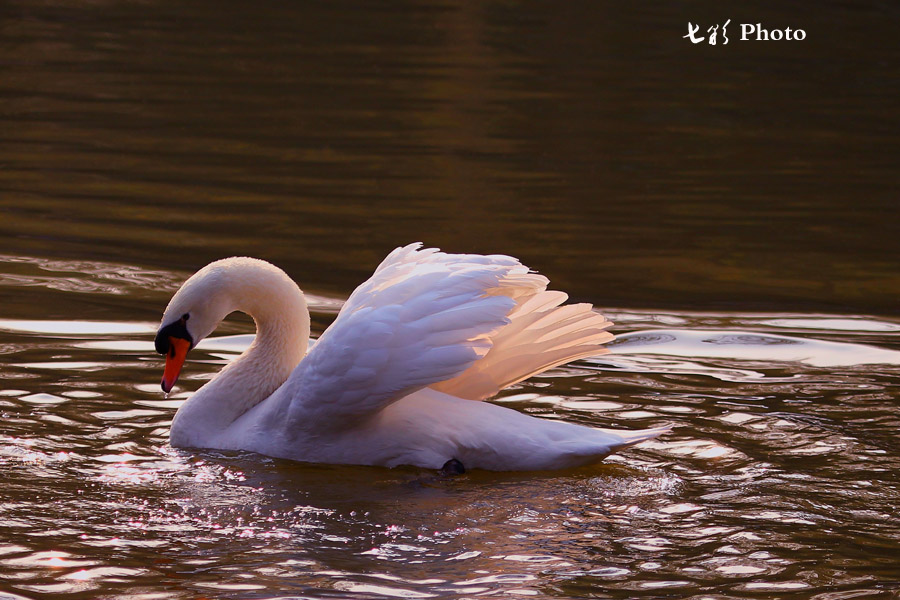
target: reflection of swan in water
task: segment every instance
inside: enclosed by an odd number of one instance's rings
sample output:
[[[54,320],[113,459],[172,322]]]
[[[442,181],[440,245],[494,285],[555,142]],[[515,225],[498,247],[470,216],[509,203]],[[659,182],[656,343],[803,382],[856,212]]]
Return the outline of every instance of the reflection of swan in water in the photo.
[[[546,290],[547,278],[531,272],[512,257],[447,254],[413,245],[396,249],[350,297],[331,326],[306,356],[310,322],[305,298],[294,282],[275,266],[252,258],[231,258],[213,262],[186,281],[168,305],[156,338],[156,351],[168,355],[162,385],[167,393],[176,382],[187,352],[210,333],[233,310],[252,315],[258,327],[255,343],[186,401],[174,418],[170,436],[173,446],[249,450],[277,457],[314,462],[393,466],[407,464],[429,468],[460,467],[506,470],[554,469],[593,463],[614,451],[660,435],[666,428],[631,431],[611,431],[532,417],[481,400],[529,376],[574,359],[603,353],[610,323],[587,304],[563,305],[566,294]]]

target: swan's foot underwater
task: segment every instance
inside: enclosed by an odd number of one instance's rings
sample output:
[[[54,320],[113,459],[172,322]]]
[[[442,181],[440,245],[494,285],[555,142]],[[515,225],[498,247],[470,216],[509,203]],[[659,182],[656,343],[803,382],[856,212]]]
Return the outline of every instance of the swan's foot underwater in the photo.
[[[466,470],[463,464],[457,459],[454,458],[449,460],[444,464],[440,470],[441,473],[445,475],[459,475],[464,474]]]

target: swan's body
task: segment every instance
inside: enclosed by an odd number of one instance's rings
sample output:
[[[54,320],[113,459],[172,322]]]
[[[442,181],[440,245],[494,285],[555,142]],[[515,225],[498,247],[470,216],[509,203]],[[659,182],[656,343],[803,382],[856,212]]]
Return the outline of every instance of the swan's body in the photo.
[[[667,428],[632,431],[611,431],[532,417],[481,400],[536,373],[572,360],[605,352],[610,322],[584,304],[561,306],[567,295],[546,289],[548,279],[531,272],[512,257],[446,254],[416,245],[396,249],[350,297],[335,320],[307,355],[310,320],[304,296],[286,273],[261,260],[233,257],[212,263],[187,280],[167,307],[157,339],[157,351],[169,355],[162,387],[167,391],[173,386],[187,351],[210,333],[229,312],[242,311],[252,315],[259,329],[253,345],[186,401],[177,412],[169,435],[173,446],[256,451],[266,455],[309,462],[438,468],[455,458],[468,468],[499,470],[537,470],[577,466],[598,461],[614,451],[657,436]]]

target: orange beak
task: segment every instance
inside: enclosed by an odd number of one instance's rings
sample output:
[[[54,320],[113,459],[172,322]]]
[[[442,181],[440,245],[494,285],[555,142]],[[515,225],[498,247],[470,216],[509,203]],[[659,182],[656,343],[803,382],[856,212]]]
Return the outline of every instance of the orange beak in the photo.
[[[169,350],[166,356],[165,368],[161,383],[162,390],[168,394],[174,386],[178,378],[187,354],[192,344],[187,340],[170,335],[169,340]]]

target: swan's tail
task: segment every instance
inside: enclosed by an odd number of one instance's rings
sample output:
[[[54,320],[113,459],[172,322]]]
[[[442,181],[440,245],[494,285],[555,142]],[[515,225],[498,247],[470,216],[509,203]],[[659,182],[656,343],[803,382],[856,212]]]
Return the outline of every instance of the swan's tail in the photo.
[[[508,314],[509,323],[490,336],[492,347],[487,354],[458,376],[430,386],[435,389],[458,397],[479,400],[491,397],[502,389],[548,369],[577,359],[609,352],[603,345],[615,337],[605,330],[613,324],[600,314],[593,311],[590,304],[561,305],[568,298],[564,292],[545,290],[548,280],[543,276],[529,272],[524,267],[514,271],[488,294],[506,295],[517,301],[516,307]]]
[[[651,428],[640,430],[616,430],[598,429],[602,432],[615,435],[622,439],[622,442],[614,446],[613,450],[618,451],[657,437],[672,430],[670,426],[660,426],[662,427]]]
[[[591,433],[583,438],[580,446],[576,444],[575,449],[568,447],[565,455],[567,461],[563,466],[578,466],[600,462],[609,455],[620,451],[645,441],[650,440],[670,431],[670,427],[664,426],[640,430],[614,430],[598,428],[586,428]]]

